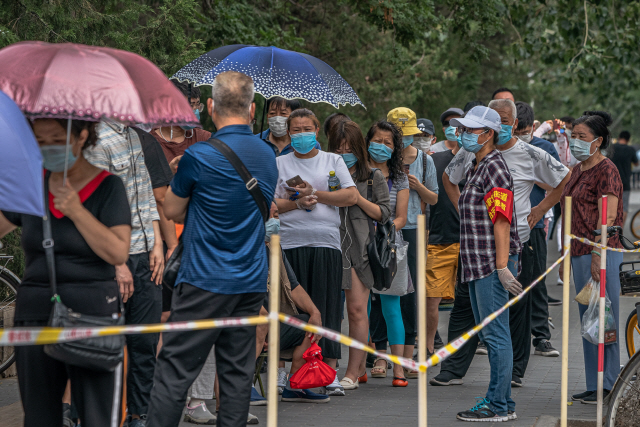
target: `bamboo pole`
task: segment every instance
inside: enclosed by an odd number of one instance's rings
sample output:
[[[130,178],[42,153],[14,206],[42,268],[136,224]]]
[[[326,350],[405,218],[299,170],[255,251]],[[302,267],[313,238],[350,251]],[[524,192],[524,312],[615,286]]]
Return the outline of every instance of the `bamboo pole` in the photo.
[[[604,360],[604,346],[605,324],[605,306],[606,284],[606,258],[607,254],[606,250],[602,249],[598,252],[601,252],[600,279],[599,317],[598,332],[599,330],[598,345],[598,366],[597,389],[597,414],[596,423],[597,427],[602,427],[603,400]],[[607,204],[608,200],[606,195],[602,195],[601,213],[602,221],[601,244],[607,246]]]
[[[277,235],[272,235],[270,239],[270,279],[269,302],[269,309],[271,317],[269,324],[268,368],[267,397],[267,427],[277,427],[278,419],[278,402],[277,379],[279,356],[279,342],[280,336],[279,320],[276,315],[279,313],[280,297],[280,259],[281,255],[280,242],[280,237]]]
[[[561,383],[561,427],[567,427],[568,378],[569,344],[569,323],[570,301],[570,278],[571,258],[569,253],[565,258],[563,264],[563,318],[562,341],[562,360]],[[572,197],[565,197],[565,207],[563,215],[564,225],[564,238],[563,253],[569,250],[571,242],[570,233],[571,233]]]
[[[417,220],[418,231],[416,248],[417,254],[417,288],[418,314],[418,359],[419,363],[425,363],[427,359],[427,353],[426,330],[427,328],[426,315],[426,219],[425,215],[418,215]],[[427,427],[427,373],[420,370],[418,377],[418,396],[419,400],[418,427]]]

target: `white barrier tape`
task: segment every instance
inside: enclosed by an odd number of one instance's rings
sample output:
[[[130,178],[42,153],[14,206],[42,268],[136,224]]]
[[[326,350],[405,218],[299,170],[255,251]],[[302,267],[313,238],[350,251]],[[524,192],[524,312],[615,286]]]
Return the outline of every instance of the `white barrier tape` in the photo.
[[[570,237],[583,243],[589,245],[605,250],[610,251],[625,253],[640,253],[640,249],[635,249],[633,250],[614,248],[603,245],[599,243],[593,242],[585,238],[579,237],[571,234]]]
[[[54,328],[50,327],[32,328],[22,328],[0,329],[0,347],[5,346],[40,345],[66,342],[95,337],[125,334],[125,335],[151,333],[185,331],[266,324],[270,321],[265,315],[243,318],[233,318],[211,319],[194,321],[144,325],[134,325],[88,328]]]

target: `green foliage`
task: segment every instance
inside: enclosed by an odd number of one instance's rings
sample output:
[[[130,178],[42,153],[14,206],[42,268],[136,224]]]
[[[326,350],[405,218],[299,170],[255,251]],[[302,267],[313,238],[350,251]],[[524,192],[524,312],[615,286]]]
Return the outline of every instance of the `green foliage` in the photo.
[[[9,0],[7,5],[0,7],[0,47],[21,40],[40,40],[50,42],[71,42],[93,45],[114,47],[135,52],[153,61],[169,75],[202,53],[202,43],[187,32],[187,28],[197,25],[196,17],[197,3],[193,0],[162,0],[150,2],[131,0],[52,0],[48,1],[34,0]]]
[[[10,270],[20,278],[23,276],[25,261],[23,252],[20,245],[21,233],[21,229],[17,229],[10,233],[0,240],[3,246],[0,250],[0,254],[12,256],[15,257],[6,264],[6,268]],[[5,261],[0,259],[0,266],[5,266]]]

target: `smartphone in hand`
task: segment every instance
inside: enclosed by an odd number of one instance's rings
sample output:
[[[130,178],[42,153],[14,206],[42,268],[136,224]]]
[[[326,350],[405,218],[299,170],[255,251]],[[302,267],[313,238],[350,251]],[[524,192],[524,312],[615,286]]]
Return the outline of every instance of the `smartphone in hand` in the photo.
[[[305,183],[304,182],[299,175],[296,175],[296,176],[286,181],[286,184],[290,187],[295,187],[299,185],[303,185]]]

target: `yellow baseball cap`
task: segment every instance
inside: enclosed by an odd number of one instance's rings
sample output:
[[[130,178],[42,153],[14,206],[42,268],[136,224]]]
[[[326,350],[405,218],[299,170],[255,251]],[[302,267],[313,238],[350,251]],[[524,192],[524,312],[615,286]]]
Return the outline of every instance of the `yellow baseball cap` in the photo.
[[[392,110],[388,113],[387,117],[387,121],[397,126],[402,132],[403,136],[415,135],[423,132],[417,127],[417,118],[415,112],[408,108],[404,107],[400,107]]]

